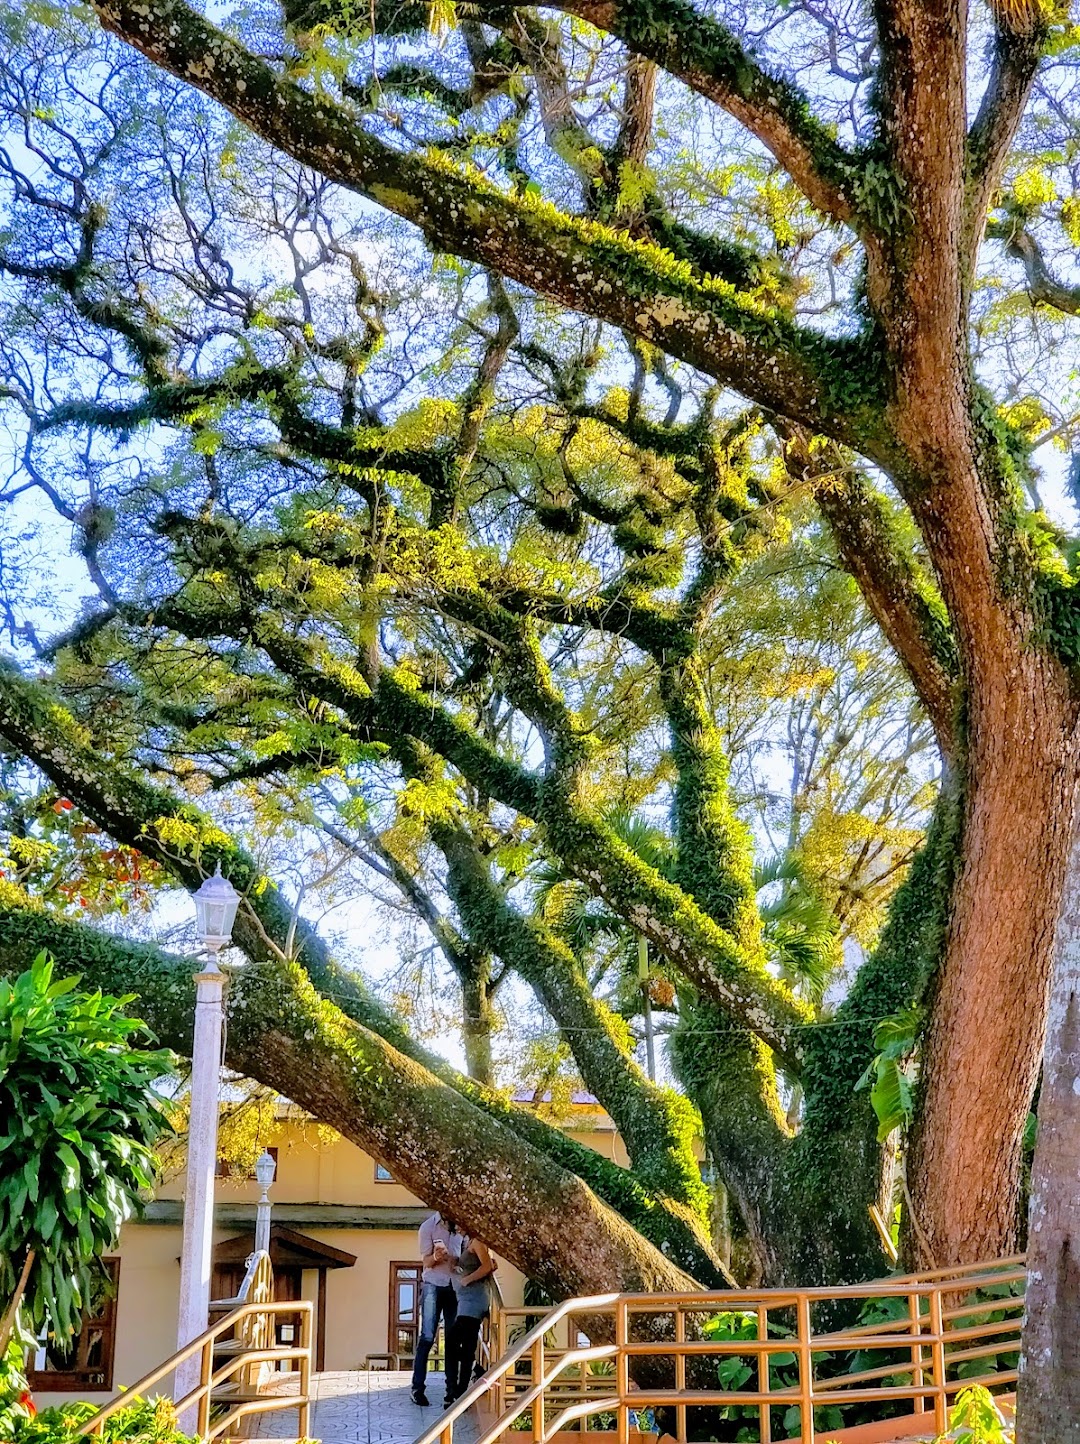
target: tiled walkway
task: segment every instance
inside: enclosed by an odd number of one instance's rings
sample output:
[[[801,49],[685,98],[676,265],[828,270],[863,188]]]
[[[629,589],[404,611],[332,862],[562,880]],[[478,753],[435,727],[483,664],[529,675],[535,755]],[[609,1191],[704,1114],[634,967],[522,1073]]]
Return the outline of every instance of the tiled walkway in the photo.
[[[442,1415],[438,1406],[444,1394],[443,1375],[430,1373],[427,1393],[433,1404],[427,1408],[420,1408],[410,1401],[410,1375],[405,1372],[371,1371],[345,1371],[317,1374],[312,1381],[313,1404],[309,1435],[323,1444],[409,1444]],[[297,1420],[295,1410],[265,1414],[252,1420],[253,1437],[262,1439],[296,1439]],[[474,1444],[479,1432],[472,1410],[454,1424],[454,1444]],[[283,1391],[294,1392],[296,1385],[283,1380]]]

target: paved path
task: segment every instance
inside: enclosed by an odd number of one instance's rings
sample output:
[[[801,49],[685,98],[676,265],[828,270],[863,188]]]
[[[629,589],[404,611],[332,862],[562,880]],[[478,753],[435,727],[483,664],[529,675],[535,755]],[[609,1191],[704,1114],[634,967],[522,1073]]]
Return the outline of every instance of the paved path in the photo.
[[[310,1426],[311,1437],[325,1444],[409,1444],[441,1416],[438,1406],[445,1392],[442,1374],[429,1373],[427,1393],[433,1404],[425,1409],[410,1402],[410,1375],[405,1372],[375,1371],[340,1371],[314,1375],[312,1382],[313,1405]],[[266,1440],[296,1439],[297,1418],[294,1409],[262,1415],[252,1420],[253,1437]],[[473,1444],[480,1433],[472,1410],[454,1423],[454,1444]],[[295,1393],[296,1383],[294,1375],[282,1381],[282,1392]]]

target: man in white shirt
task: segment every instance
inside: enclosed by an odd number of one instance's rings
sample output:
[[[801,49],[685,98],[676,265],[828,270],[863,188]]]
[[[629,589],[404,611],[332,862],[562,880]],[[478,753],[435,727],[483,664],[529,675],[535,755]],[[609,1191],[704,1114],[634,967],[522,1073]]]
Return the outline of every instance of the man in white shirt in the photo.
[[[451,1333],[457,1310],[451,1272],[456,1258],[458,1240],[455,1222],[437,1213],[424,1220],[418,1232],[419,1248],[423,1265],[419,1317],[420,1327],[416,1345],[410,1397],[415,1405],[426,1406],[430,1403],[425,1390],[428,1360],[441,1320],[444,1327],[444,1344],[446,1380],[456,1379],[455,1361],[451,1356]]]

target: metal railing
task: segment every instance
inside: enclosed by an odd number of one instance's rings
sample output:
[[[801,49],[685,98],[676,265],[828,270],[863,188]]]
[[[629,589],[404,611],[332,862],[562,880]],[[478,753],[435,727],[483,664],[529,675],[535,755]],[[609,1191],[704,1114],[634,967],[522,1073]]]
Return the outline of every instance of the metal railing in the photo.
[[[414,1444],[452,1444],[453,1423],[472,1405],[485,1402],[495,1415],[475,1444],[493,1444],[508,1432],[521,1430],[530,1444],[551,1444],[556,1435],[596,1420],[609,1427],[615,1444],[629,1444],[632,1411],[670,1410],[669,1434],[686,1444],[700,1410],[739,1410],[740,1428],[748,1431],[756,1421],[760,1444],[783,1438],[833,1438],[874,1416],[895,1422],[894,1437],[945,1433],[950,1402],[970,1383],[1005,1392],[1016,1380],[1025,1274],[1021,1257],[993,1263],[828,1289],[729,1291],[681,1294],[612,1294],[569,1300],[546,1313],[534,1308],[503,1308],[497,1318],[498,1362]],[[839,1308],[863,1318],[849,1327],[833,1326]]]
[[[214,1301],[210,1306],[212,1312],[224,1312],[221,1319],[139,1381],[110,1400],[83,1427],[84,1434],[100,1436],[106,1420],[190,1360],[198,1360],[199,1382],[174,1402],[178,1417],[193,1410],[196,1438],[203,1444],[227,1434],[237,1422],[249,1416],[292,1408],[298,1409],[298,1438],[306,1438],[309,1425],[313,1308],[311,1301],[273,1301],[273,1272],[267,1252],[251,1255],[241,1288],[234,1299]],[[296,1361],[299,1369],[299,1394],[275,1394],[263,1392],[265,1369],[278,1363]],[[276,1345],[274,1319],[282,1314],[300,1318],[300,1340],[296,1346]],[[215,1368],[215,1356],[227,1355],[226,1361]],[[215,1404],[220,1411],[212,1418]]]

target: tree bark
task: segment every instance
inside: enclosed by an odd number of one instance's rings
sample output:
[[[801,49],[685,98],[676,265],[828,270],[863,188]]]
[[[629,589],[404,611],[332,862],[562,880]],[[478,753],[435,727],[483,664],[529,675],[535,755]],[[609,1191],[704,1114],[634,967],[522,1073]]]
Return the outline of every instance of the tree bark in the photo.
[[[1065,876],[1077,773],[1077,708],[1062,667],[1031,646],[1002,653],[998,673],[973,689],[966,810],[960,869],[953,895],[950,922],[923,1055],[921,1101],[909,1164],[912,1204],[907,1251],[921,1267],[943,1267],[1001,1256],[1015,1249],[1022,1134],[1037,1078],[1051,968],[1053,932]]]
[[[468,1076],[489,1088],[494,1084],[492,1049],[492,1037],[494,1017],[488,979],[477,975],[461,977],[462,1005],[462,1033]]]
[[[1028,1246],[1028,1280],[1018,1396],[1017,1444],[1080,1444],[1080,1254],[1080,926],[1080,826],[1075,826],[1055,943],[1054,977],[1048,1020],[1039,1111],[1039,1127],[1033,1167]]]

